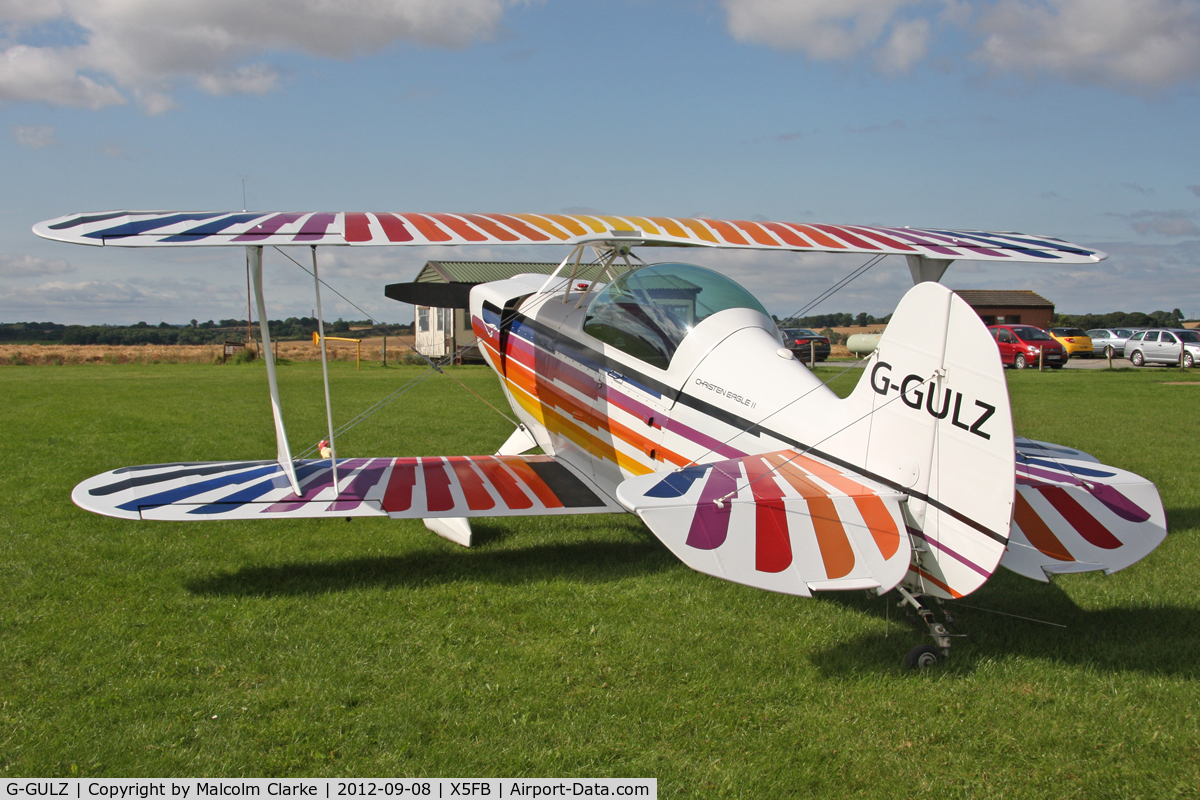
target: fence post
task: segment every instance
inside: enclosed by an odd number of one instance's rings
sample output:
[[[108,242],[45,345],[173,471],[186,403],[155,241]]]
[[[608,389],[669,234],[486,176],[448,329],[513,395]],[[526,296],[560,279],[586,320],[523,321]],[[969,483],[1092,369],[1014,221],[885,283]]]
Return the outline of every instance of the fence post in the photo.
[[[382,353],[381,366],[386,367],[386,355],[387,337],[385,334],[383,337]]]

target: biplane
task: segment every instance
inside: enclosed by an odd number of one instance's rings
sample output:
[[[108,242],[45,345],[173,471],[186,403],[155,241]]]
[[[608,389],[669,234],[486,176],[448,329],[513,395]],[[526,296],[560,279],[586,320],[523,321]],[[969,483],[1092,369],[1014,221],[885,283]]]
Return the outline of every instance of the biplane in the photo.
[[[893,592],[921,618],[934,642],[909,651],[907,664],[924,668],[949,655],[951,636],[942,602],[971,595],[1001,566],[1040,582],[1062,573],[1120,570],[1152,552],[1166,535],[1165,512],[1153,483],[1069,447],[1015,437],[1004,372],[995,343],[972,308],[938,282],[954,259],[1055,264],[1097,263],[1105,254],[1053,238],[1007,233],[729,220],[551,214],[113,212],[68,215],[33,226],[37,236],[76,244],[129,247],[244,247],[259,317],[277,446],[274,459],[122,467],[84,480],[72,491],[75,504],[95,513],[136,520],[202,520],[380,516],[421,519],[435,532],[469,546],[472,517],[633,512],[683,563],[700,572],[761,589],[807,597],[825,591]],[[388,296],[440,307],[467,307],[478,342],[520,424],[495,454],[434,457],[338,456],[325,369],[328,458],[294,459],[280,406],[263,285],[263,247],[308,246],[320,319],[319,246],[550,245],[552,244],[569,251],[552,275],[527,275],[476,285],[392,284]],[[750,293],[718,272],[681,262],[645,263],[632,253],[658,247],[723,248],[905,256],[915,284],[902,298],[852,394],[842,400],[784,347],[772,317]]]

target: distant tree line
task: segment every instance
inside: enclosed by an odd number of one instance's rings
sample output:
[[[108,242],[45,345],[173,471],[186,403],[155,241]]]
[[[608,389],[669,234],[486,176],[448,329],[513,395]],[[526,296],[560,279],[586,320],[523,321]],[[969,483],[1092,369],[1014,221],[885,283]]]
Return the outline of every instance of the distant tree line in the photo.
[[[1112,312],[1105,314],[1092,314],[1074,315],[1054,314],[1054,327],[1077,327],[1085,330],[1099,328],[1180,328],[1184,320],[1181,310],[1177,308],[1170,312],[1156,311],[1149,314],[1138,312]]]
[[[227,319],[203,322],[193,319],[186,325],[173,325],[163,322],[154,327],[143,321],[129,326],[105,325],[66,325],[50,322],[0,323],[0,343],[37,342],[77,345],[90,344],[115,345],[178,345],[216,344],[229,340],[245,340],[247,324],[245,320]],[[353,328],[353,338],[366,338],[375,336],[409,334],[413,332],[413,325],[373,324],[371,320],[349,321],[340,319],[326,323],[326,334],[349,336]],[[292,317],[282,320],[269,320],[272,338],[280,340],[310,339],[318,327],[315,317]],[[258,328],[255,323],[254,332],[257,339]]]
[[[891,314],[878,318],[863,312],[857,314],[843,313],[834,313],[808,316],[796,318],[792,317],[781,320],[776,317],[775,321],[781,327],[799,327],[817,330],[825,328],[879,325],[887,323],[891,319]]]

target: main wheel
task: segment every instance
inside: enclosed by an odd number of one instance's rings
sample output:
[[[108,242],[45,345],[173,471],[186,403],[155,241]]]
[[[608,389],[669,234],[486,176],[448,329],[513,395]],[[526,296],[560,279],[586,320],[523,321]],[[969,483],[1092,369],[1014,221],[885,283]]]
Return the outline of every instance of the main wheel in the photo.
[[[1182,358],[1182,363],[1183,367],[1189,369],[1194,366],[1194,359],[1193,355],[1189,352],[1185,352]]]
[[[1143,352],[1135,350],[1130,356],[1130,361],[1134,367],[1143,367],[1145,363]]]
[[[910,650],[906,656],[905,660],[906,666],[910,669],[926,669],[935,666],[939,661],[942,654],[937,648],[929,645],[921,645]]]
[[[1022,370],[1026,368],[1027,364],[1026,357],[1022,354],[1017,354],[1014,358],[1014,368],[1018,370]]]

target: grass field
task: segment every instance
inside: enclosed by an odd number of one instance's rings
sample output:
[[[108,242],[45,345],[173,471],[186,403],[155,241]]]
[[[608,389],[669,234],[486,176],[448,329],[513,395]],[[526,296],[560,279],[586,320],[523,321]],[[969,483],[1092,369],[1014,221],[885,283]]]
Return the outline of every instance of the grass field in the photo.
[[[631,515],[483,521],[475,525],[480,546],[467,550],[433,536],[419,522],[327,521],[132,523],[86,514],[69,503],[70,488],[81,479],[118,466],[165,461],[269,457],[274,448],[262,366],[175,365],[2,366],[0,566],[0,770],[4,776],[656,776],[663,797],[951,797],[1162,798],[1200,795],[1200,458],[1200,375],[1164,369],[1009,373],[1018,432],[1081,448],[1159,483],[1172,531],[1150,558],[1119,574],[1067,576],[1045,586],[1003,572],[956,608],[962,638],[948,664],[922,674],[902,669],[903,653],[925,638],[882,599],[855,592],[805,600],[752,590],[692,572],[678,563]],[[446,376],[435,376],[338,442],[342,456],[492,453],[511,431],[508,423]],[[319,367],[293,363],[279,369],[292,442],[307,445],[324,435]],[[343,420],[421,370],[334,363],[335,410]],[[497,382],[485,368],[461,367],[451,374],[502,407]],[[993,610],[1065,624],[1059,628],[993,614]],[[845,394],[858,372],[835,381]]]

